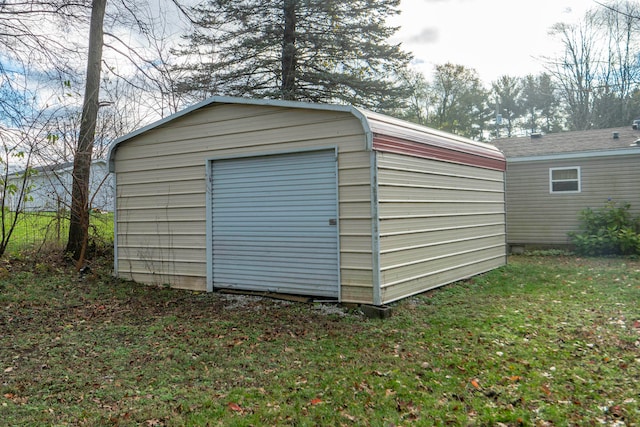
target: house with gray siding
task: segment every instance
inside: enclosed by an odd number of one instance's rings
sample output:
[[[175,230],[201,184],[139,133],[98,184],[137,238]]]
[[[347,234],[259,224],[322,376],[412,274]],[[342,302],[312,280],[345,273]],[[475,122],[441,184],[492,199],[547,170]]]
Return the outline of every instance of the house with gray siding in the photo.
[[[506,185],[507,221],[507,240],[511,248],[538,247],[565,247],[571,244],[568,233],[580,229],[579,213],[587,207],[594,209],[602,208],[608,200],[630,203],[634,215],[640,214],[640,130],[627,127],[579,131],[494,140],[493,144],[505,154],[507,161]]]
[[[504,183],[505,158],[495,147],[349,106],[225,97],[213,97],[115,141],[110,150],[109,165],[115,176],[115,272],[118,277],[145,283],[206,291],[219,289],[296,294],[378,306],[502,266],[506,261]]]

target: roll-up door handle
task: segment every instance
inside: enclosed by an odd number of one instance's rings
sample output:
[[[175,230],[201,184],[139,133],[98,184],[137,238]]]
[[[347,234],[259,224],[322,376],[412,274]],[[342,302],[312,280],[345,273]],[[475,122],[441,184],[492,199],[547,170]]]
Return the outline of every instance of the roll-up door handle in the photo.
[[[330,226],[334,226],[337,225],[337,220],[333,218],[331,219],[329,219],[329,224]]]

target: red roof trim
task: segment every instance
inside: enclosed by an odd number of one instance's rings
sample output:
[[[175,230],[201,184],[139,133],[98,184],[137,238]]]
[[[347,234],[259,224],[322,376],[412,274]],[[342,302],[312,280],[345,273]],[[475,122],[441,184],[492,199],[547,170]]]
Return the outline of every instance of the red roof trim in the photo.
[[[403,154],[416,157],[439,160],[455,163],[502,171],[506,171],[506,161],[500,152],[494,153],[480,147],[469,146],[463,151],[440,146],[423,143],[386,135],[374,134],[373,139],[373,150],[399,154]]]

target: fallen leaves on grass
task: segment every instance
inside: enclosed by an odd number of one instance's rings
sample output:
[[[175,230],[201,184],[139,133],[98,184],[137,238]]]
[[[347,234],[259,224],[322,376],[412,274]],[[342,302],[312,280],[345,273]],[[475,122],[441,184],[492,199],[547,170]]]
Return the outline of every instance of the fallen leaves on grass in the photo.
[[[503,270],[404,302],[398,302],[398,315],[382,322],[354,318],[322,317],[304,305],[285,305],[269,300],[249,300],[241,306],[216,294],[194,294],[112,281],[75,283],[48,276],[42,283],[29,276],[13,276],[2,296],[8,300],[0,305],[0,327],[12,332],[0,337],[1,410],[7,407],[16,425],[35,425],[46,416],[46,424],[65,425],[85,417],[84,425],[100,425],[106,422],[146,426],[187,425],[205,417],[223,425],[250,423],[267,425],[302,424],[320,420],[326,425],[367,425],[387,416],[386,425],[461,424],[463,419],[477,424],[487,420],[510,419],[509,425],[580,425],[599,416],[607,423],[638,418],[637,403],[624,400],[635,393],[640,359],[637,353],[640,325],[636,310],[638,290],[610,285],[601,277],[593,284],[584,284],[583,270],[561,269],[553,261],[517,260]],[[49,414],[42,411],[43,401],[52,408]],[[24,396],[30,396],[24,405],[18,404]],[[567,304],[548,304],[553,299]]]
[[[418,406],[412,401],[396,400],[396,408],[398,412],[402,414],[402,418],[410,420],[417,420],[419,416],[420,410]]]
[[[15,394],[11,393],[6,393],[5,392],[4,397],[10,400],[14,403],[20,405],[24,405],[28,403],[28,398],[26,397],[19,396]]]
[[[240,413],[244,412],[243,408],[241,406],[234,402],[229,402],[228,405],[227,405],[230,410],[234,412]]]
[[[350,414],[343,410],[341,410],[340,413],[340,415],[350,421],[354,422],[358,421],[358,418]]]

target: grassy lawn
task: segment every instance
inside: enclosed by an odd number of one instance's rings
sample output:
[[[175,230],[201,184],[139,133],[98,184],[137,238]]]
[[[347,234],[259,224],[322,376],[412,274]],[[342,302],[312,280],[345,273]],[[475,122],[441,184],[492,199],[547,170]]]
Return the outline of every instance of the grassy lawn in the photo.
[[[69,225],[68,213],[60,215],[54,212],[29,212],[21,213],[7,248],[8,253],[14,253],[21,250],[48,245],[63,246],[67,241]],[[113,221],[113,213],[92,213],[90,219],[90,237],[98,242],[112,243],[114,230]],[[13,213],[7,213],[5,220],[8,225],[13,220]]]
[[[640,262],[636,260],[513,256],[508,266],[470,280],[398,302],[393,317],[382,321],[364,318],[359,312],[328,305],[294,303],[251,297],[197,293],[143,286],[115,281],[97,267],[83,280],[50,263],[23,260],[5,261],[0,268],[0,417],[3,425],[282,426],[506,425],[511,426],[631,426],[640,424]]]

